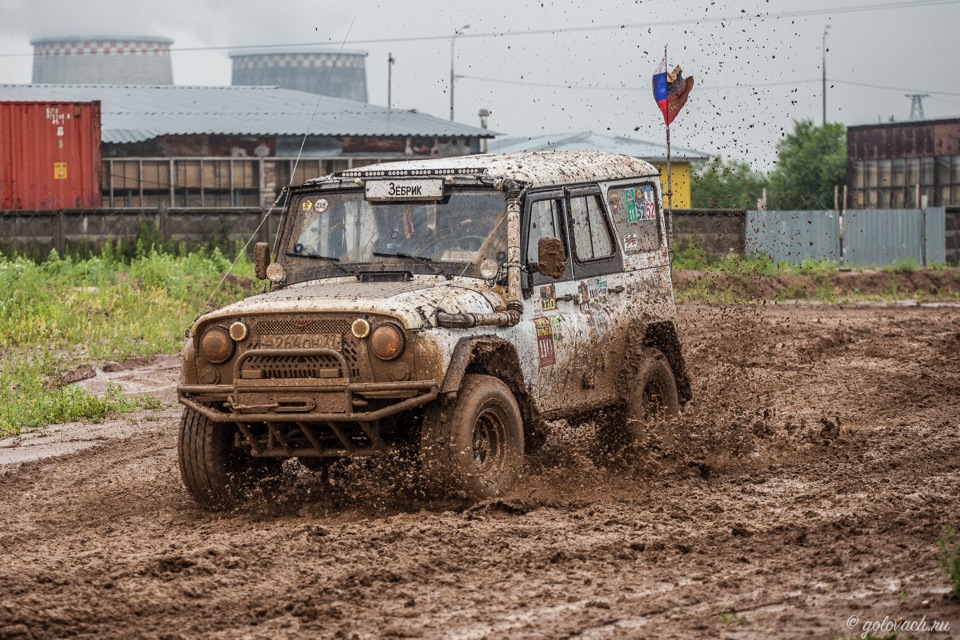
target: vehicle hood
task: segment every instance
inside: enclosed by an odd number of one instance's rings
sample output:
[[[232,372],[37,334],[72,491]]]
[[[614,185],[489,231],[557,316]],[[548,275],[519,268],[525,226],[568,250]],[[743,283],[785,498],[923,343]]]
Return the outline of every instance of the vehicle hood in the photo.
[[[407,282],[359,282],[351,277],[329,279],[300,283],[278,290],[250,297],[204,315],[194,322],[191,331],[195,333],[201,323],[214,319],[266,314],[336,312],[382,314],[399,319],[407,329],[418,329],[433,326],[435,313],[438,308],[450,313],[489,313],[505,303],[499,294],[478,279],[459,277],[448,280],[444,277],[419,275]]]

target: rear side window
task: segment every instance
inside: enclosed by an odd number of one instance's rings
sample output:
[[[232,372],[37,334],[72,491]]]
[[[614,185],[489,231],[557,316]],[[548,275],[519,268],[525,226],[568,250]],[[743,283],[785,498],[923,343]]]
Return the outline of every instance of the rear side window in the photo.
[[[608,202],[612,217],[623,243],[623,250],[625,254],[655,251],[661,247],[660,222],[660,208],[656,190],[652,184],[648,183],[634,186],[611,188],[608,192]]]
[[[570,198],[571,216],[576,257],[581,261],[586,261],[607,258],[615,253],[612,237],[604,217],[600,195],[587,195]]]

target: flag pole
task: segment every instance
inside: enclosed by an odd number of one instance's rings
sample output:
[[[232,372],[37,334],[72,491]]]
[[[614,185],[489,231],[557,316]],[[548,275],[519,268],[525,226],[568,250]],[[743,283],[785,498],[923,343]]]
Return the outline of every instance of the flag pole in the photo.
[[[667,182],[668,224],[668,234],[667,241],[668,251],[672,251],[673,243],[672,186],[671,161],[671,154],[670,131],[669,117],[666,117],[666,126]],[[669,82],[669,65],[667,55],[667,47],[665,44],[664,51],[665,70],[667,73],[667,82]],[[669,92],[667,98],[667,112],[669,115]]]

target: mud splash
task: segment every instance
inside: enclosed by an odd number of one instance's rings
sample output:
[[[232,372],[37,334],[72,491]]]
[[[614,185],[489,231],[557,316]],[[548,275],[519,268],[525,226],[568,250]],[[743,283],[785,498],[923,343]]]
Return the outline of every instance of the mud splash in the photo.
[[[477,505],[434,501],[417,493],[412,470],[399,459],[336,464],[326,475],[287,463],[280,500],[261,500],[247,511],[208,514],[195,507],[180,485],[175,454],[177,419],[164,413],[121,418],[128,428],[72,455],[0,466],[0,637],[294,638],[303,637],[586,637],[859,637],[847,620],[943,619],[960,628],[960,604],[948,598],[949,585],[938,564],[937,540],[944,524],[960,525],[956,497],[960,491],[960,310],[953,308],[845,307],[681,307],[684,349],[695,392],[670,440],[652,433],[633,467],[596,457],[595,426],[549,423],[544,445],[511,495]]]

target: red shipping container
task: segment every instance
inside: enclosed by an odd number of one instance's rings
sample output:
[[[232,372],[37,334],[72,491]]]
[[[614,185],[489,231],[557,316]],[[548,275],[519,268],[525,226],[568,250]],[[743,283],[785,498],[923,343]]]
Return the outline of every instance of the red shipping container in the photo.
[[[45,210],[96,208],[102,204],[101,181],[101,115],[100,102],[0,101],[0,209]]]

